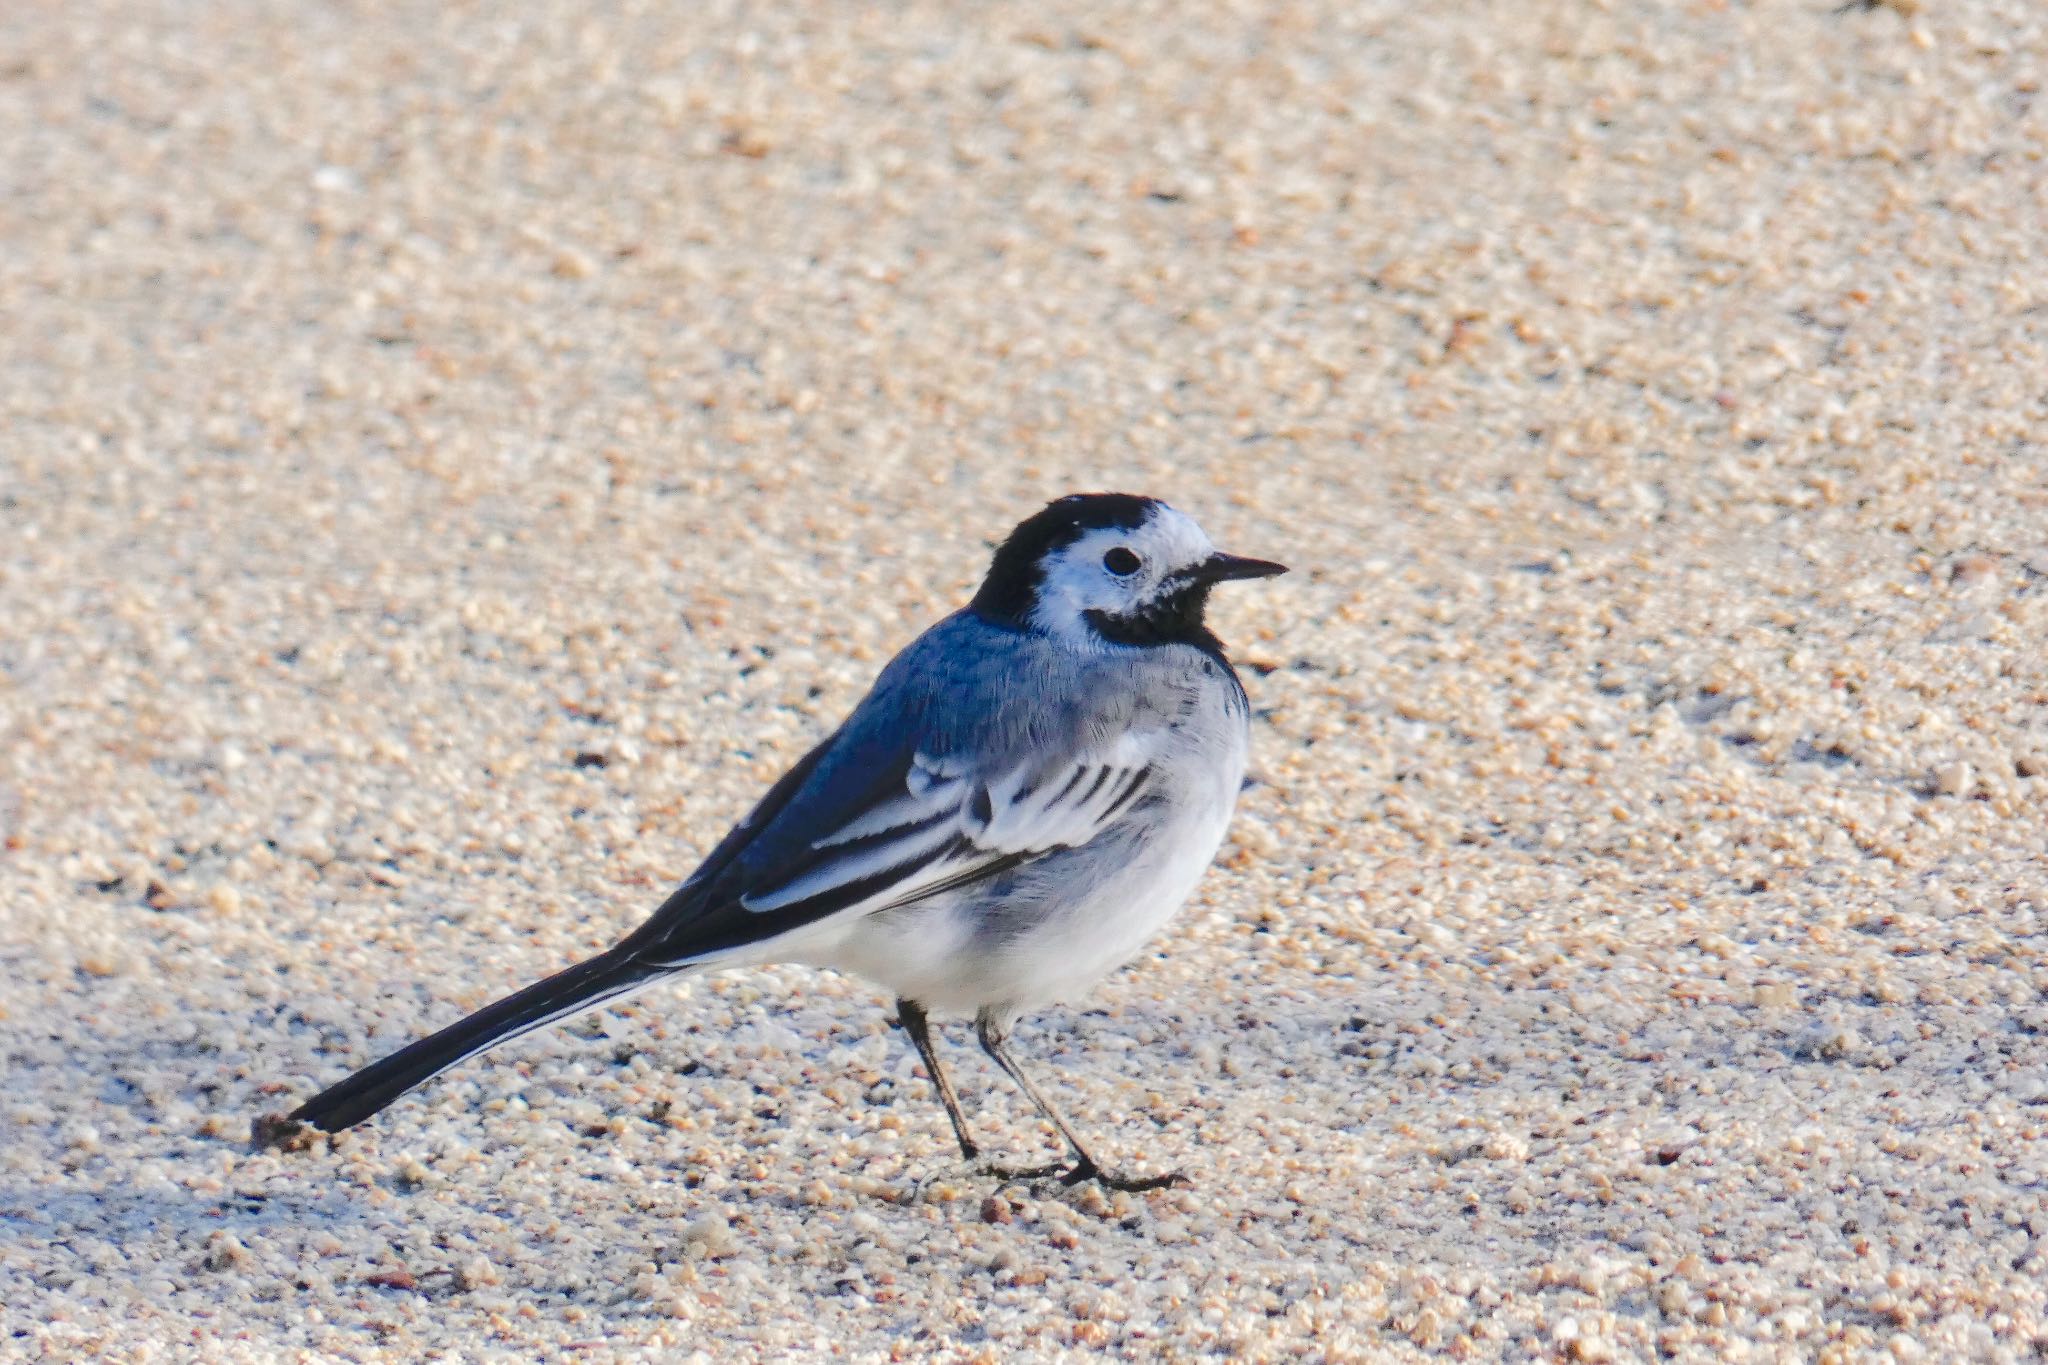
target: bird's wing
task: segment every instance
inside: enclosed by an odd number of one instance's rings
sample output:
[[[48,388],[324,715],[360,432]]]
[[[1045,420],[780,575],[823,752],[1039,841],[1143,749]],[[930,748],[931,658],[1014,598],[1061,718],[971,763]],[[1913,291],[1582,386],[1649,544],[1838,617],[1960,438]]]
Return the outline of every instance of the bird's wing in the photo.
[[[1103,750],[1070,757],[1054,765],[1017,766],[985,773],[944,758],[916,752],[890,783],[876,783],[788,856],[761,865],[741,855],[710,876],[687,883],[648,927],[667,919],[667,931],[638,954],[642,961],[680,965],[838,916],[892,909],[994,876],[1052,852],[1090,842],[1142,798],[1153,775],[1148,736],[1127,734]]]
[[[906,904],[936,891],[1051,852],[1089,842],[1142,793],[1151,773],[1148,748],[1136,735],[1125,735],[1107,752],[1080,755],[1049,767],[1013,767],[992,772],[978,771],[964,763],[922,753],[914,755],[899,792],[864,809],[811,841],[804,855],[744,893],[740,903],[753,914],[774,915],[820,907],[872,911]]]
[[[633,938],[636,959],[654,966],[697,962],[831,918],[891,909],[994,876],[1053,851],[1094,840],[1145,796],[1166,727],[1135,716],[1112,695],[1094,705],[1013,700],[1008,714],[997,714],[973,678],[950,677],[940,668],[891,670],[846,724],[794,768]],[[992,708],[972,724],[962,712],[979,703]],[[1016,689],[994,693],[1016,699]]]

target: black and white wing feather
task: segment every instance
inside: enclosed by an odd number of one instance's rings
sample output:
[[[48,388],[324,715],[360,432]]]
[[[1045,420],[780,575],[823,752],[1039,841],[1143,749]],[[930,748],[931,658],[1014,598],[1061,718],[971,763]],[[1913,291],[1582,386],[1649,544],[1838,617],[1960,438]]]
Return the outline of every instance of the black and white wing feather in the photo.
[[[628,942],[638,961],[667,968],[702,963],[835,917],[878,913],[947,892],[1096,838],[1143,800],[1173,717],[1134,708],[1125,686],[1040,685],[1031,675],[1043,653],[1036,644],[964,616],[943,623],[895,662],[847,723],[794,769]],[[947,639],[954,632],[975,632],[975,640]]]
[[[667,950],[643,950],[642,960],[682,965],[827,920],[894,909],[989,878],[1056,851],[1089,843],[1140,800],[1152,777],[1149,736],[1126,735],[1102,752],[1078,755],[1052,766],[1017,766],[989,774],[960,759],[914,753],[898,778],[825,830],[737,886],[728,871],[693,928],[670,938]]]
[[[867,912],[903,905],[968,879],[1090,841],[1142,792],[1151,773],[1143,745],[1128,737],[1116,753],[1080,757],[1049,772],[977,773],[963,763],[917,753],[906,775],[903,791],[812,842],[808,856],[787,874],[741,897],[744,908],[759,915],[788,912],[821,900]],[[857,887],[859,900],[845,904],[845,891]]]

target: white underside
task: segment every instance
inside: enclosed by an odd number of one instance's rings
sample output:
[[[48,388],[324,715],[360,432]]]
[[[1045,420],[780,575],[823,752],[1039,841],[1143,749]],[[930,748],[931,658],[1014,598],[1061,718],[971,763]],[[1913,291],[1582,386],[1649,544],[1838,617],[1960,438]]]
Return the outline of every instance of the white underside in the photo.
[[[1007,879],[945,894],[889,913],[844,915],[746,947],[702,964],[722,967],[790,961],[851,972],[933,1010],[1018,1012],[1077,998],[1142,950],[1188,899],[1221,844],[1242,779],[1246,736],[1234,724],[1201,748],[1190,747],[1176,757],[1164,788],[1174,797],[1116,835],[1047,855]]]

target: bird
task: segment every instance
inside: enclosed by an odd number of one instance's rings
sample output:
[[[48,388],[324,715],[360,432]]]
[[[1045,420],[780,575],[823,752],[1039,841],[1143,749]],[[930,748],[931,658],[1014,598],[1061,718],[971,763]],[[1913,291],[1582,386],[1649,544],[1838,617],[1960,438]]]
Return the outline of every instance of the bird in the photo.
[[[1243,782],[1250,732],[1248,696],[1204,614],[1215,585],[1285,573],[1283,564],[1220,552],[1193,519],[1157,498],[1115,492],[1062,496],[1024,520],[1000,543],[973,598],[901,650],[842,724],[787,771],[645,922],[609,949],[522,989],[354,1073],[301,1104],[285,1118],[331,1134],[363,1122],[421,1083],[494,1046],[675,977],[711,970],[789,962],[855,974],[894,994],[895,1018],[927,1071],[965,1161],[991,1176],[1144,1191],[1184,1182],[1182,1173],[1132,1177],[1099,1163],[1058,1108],[1018,1063],[1009,1041],[1022,1015],[1077,998],[1141,951],[1184,904],[1219,849]],[[1058,1132],[1063,1159],[1031,1167],[985,1161],[933,1041],[931,1012],[972,1014],[978,1045]]]

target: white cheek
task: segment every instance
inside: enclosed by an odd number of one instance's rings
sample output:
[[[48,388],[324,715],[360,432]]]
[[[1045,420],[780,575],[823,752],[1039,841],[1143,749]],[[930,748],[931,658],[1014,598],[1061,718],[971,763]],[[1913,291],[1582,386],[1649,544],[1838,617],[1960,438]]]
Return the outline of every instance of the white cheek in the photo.
[[[1106,575],[1099,567],[1067,560],[1058,564],[1048,576],[1045,596],[1065,604],[1071,609],[1080,610],[1102,605],[1107,588]]]
[[[1036,627],[1056,636],[1085,642],[1091,636],[1085,625],[1085,612],[1113,607],[1113,587],[1106,572],[1095,562],[1066,559],[1050,567],[1042,581],[1032,619]]]

